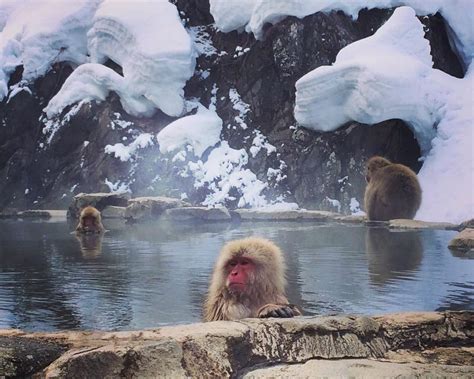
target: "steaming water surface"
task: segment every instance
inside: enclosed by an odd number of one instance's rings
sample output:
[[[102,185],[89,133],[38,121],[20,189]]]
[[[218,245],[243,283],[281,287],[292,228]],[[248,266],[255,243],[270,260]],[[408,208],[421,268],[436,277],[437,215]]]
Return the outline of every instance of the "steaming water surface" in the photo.
[[[198,322],[201,315],[201,305],[216,256],[222,244],[229,240],[254,235],[267,237],[276,242],[285,253],[288,269],[288,298],[302,308],[306,315],[343,313],[376,314],[401,311],[455,309],[474,309],[474,259],[468,255],[453,255],[446,246],[455,233],[451,231],[390,231],[386,229],[332,224],[284,223],[172,225],[161,222],[114,228],[110,220],[104,222],[111,231],[101,238],[77,239],[71,232],[72,226],[64,222],[0,222],[0,328],[19,328],[29,330],[91,329],[118,330],[149,328],[169,324]]]

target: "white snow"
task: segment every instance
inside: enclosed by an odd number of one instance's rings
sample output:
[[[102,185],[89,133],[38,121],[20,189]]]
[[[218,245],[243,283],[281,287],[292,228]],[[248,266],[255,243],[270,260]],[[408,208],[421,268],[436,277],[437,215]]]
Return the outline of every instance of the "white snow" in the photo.
[[[44,75],[54,62],[67,61],[77,64],[84,63],[87,59],[87,31],[92,25],[92,18],[101,0],[47,1],[24,0],[26,1],[2,1],[0,5],[0,24],[4,25],[0,33],[0,101],[4,98],[8,91],[7,85],[10,74],[14,71],[16,66],[24,65],[23,79],[30,81]]]
[[[261,38],[263,26],[268,23],[273,25],[288,16],[294,16],[300,18],[319,12],[329,12],[335,10],[340,10],[356,19],[360,10],[364,8],[390,8],[405,5],[412,7],[418,15],[424,15],[440,13],[448,23],[451,40],[458,50],[466,66],[469,65],[474,56],[474,35],[473,31],[474,15],[472,0],[353,0],[347,1],[333,0],[210,0],[210,9],[219,30],[226,32],[245,29],[249,32],[253,32],[257,38]]]
[[[106,178],[103,182],[108,186],[111,193],[115,193],[120,194],[126,192],[131,193],[130,184],[125,183],[119,180],[115,182],[110,181]]]
[[[103,101],[112,90],[117,93],[126,112],[138,116],[151,116],[157,108],[172,116],[179,116],[184,110],[183,88],[187,80],[193,75],[195,63],[195,55],[191,39],[184,28],[179,18],[176,7],[170,3],[158,0],[139,1],[140,9],[137,13],[137,3],[114,0],[105,0],[100,5],[95,15],[93,25],[87,34],[87,44],[92,63],[86,63],[75,70],[45,109],[49,118],[59,114],[67,106],[81,100]],[[122,67],[123,76],[102,64],[109,58]]]
[[[422,25],[415,16],[414,10],[408,7],[401,7],[396,9],[392,17],[372,36],[349,45],[340,51],[333,66],[320,67],[307,74],[296,82],[295,118],[302,125],[316,130],[327,131],[335,130],[349,120],[370,124],[397,117],[410,125],[422,149],[424,161],[419,177],[423,192],[423,203],[416,217],[424,220],[458,222],[471,218],[474,213],[473,177],[474,171],[472,128],[474,124],[472,108],[473,90],[473,77],[471,72],[463,79],[454,78],[438,70],[433,69],[428,42],[424,37]]]
[[[200,158],[206,149],[215,145],[220,141],[220,135],[222,128],[222,121],[216,113],[200,106],[196,114],[184,117],[172,122],[158,133],[157,138],[160,148],[160,152],[164,154],[179,150],[185,150],[186,146],[191,146],[195,155]]]
[[[267,201],[261,192],[268,186],[257,178],[255,174],[245,167],[248,161],[248,153],[243,149],[238,150],[230,148],[227,142],[223,141],[220,146],[212,150],[206,162],[189,162],[188,166],[195,179],[195,187],[198,188],[206,186],[210,191],[202,205],[212,206],[222,204],[227,200],[232,200],[236,199],[229,193],[232,189],[237,190],[240,196],[238,203],[238,207],[261,207],[267,205]]]
[[[234,117],[235,122],[244,130],[248,128],[248,127],[245,121],[248,113],[250,112],[250,106],[242,100],[239,94],[236,89],[232,88],[229,91],[229,99],[231,100],[234,110],[238,111],[238,116]]]
[[[333,207],[337,209],[337,212],[340,212],[341,208],[341,202],[336,199],[332,199],[326,196],[326,201],[328,201]]]
[[[104,149],[105,153],[109,154],[113,154],[115,158],[117,158],[124,162],[132,160],[136,157],[138,150],[154,145],[153,138],[153,134],[147,133],[143,133],[138,135],[134,141],[128,145],[125,145],[121,143],[118,143],[114,145],[106,145]]]

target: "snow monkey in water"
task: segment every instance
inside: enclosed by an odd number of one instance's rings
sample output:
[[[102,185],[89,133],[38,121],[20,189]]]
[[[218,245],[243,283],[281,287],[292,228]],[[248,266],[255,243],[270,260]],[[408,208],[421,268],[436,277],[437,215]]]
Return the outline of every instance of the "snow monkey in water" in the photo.
[[[364,200],[366,213],[369,220],[385,221],[398,218],[413,219],[421,203],[421,188],[416,175],[411,169],[401,164],[395,164],[382,157],[376,156],[369,159],[366,166],[366,179],[367,183]]]
[[[285,295],[285,262],[281,251],[273,242],[261,238],[251,237],[244,239],[231,241],[223,247],[215,265],[207,297],[204,306],[204,321],[229,320],[235,320],[250,317],[291,317],[302,314],[294,305],[290,305]]]
[[[105,229],[101,221],[101,215],[99,211],[95,207],[91,206],[87,206],[81,210],[79,219],[79,223],[76,229],[76,233],[87,234],[100,233],[104,233]]]

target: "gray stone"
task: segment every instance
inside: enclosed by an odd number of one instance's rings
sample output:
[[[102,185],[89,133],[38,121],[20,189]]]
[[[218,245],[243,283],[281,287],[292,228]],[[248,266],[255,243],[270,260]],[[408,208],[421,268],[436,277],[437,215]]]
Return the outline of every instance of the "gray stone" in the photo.
[[[297,220],[301,218],[299,211],[295,210],[287,211],[270,211],[247,209],[239,209],[234,212],[239,216],[242,221],[282,221]]]
[[[243,379],[272,378],[371,378],[377,379],[390,377],[405,378],[431,377],[444,378],[471,378],[474,374],[474,366],[466,366],[444,365],[433,364],[429,365],[417,363],[399,363],[385,362],[366,359],[358,359],[324,360],[319,359],[315,360],[310,360],[303,364],[285,365],[279,365],[268,368],[262,368],[250,371],[243,375]]]
[[[102,218],[112,218],[116,219],[116,218],[120,219],[125,218],[126,207],[112,206],[107,206],[101,213]]]
[[[157,218],[162,215],[165,210],[172,208],[180,208],[189,206],[189,204],[179,199],[167,197],[158,196],[156,197],[138,197],[130,200],[125,212],[125,218],[135,222]]]
[[[168,209],[164,212],[164,216],[168,219],[174,221],[190,221],[194,220],[217,221],[231,221],[231,216],[227,208],[221,207],[212,208],[202,207],[185,207],[183,208],[174,208]]]
[[[458,228],[458,226],[454,224],[449,223],[437,222],[429,222],[417,220],[405,219],[394,219],[389,221],[389,227],[396,229],[433,229],[450,230],[454,230]]]
[[[456,235],[450,242],[448,246],[450,249],[468,251],[472,249],[474,249],[474,228],[466,228]]]
[[[168,327],[152,330],[116,332],[78,332],[38,333],[30,334],[16,330],[0,330],[0,341],[6,341],[7,349],[12,344],[27,346],[32,340],[67,347],[67,351],[52,362],[44,362],[34,367],[35,373],[45,378],[104,377],[198,377],[203,378],[252,376],[263,377],[278,375],[298,376],[298,372],[314,375],[315,366],[322,373],[333,371],[346,375],[378,375],[385,370],[402,375],[437,374],[445,369],[447,374],[470,375],[474,364],[474,311],[447,311],[391,314],[371,317],[359,316],[298,317],[290,319],[244,319],[237,322],[223,321]],[[1,366],[5,373],[16,373],[18,363],[9,352],[2,354]],[[26,358],[35,351],[33,347],[24,351]],[[261,370],[262,364],[272,367]],[[294,372],[293,367],[303,370]]]
[[[74,196],[72,204],[68,207],[68,217],[78,218],[81,209],[87,206],[93,206],[102,212],[106,207],[111,206],[118,206],[123,207],[127,206],[130,198],[130,193],[126,192],[113,192],[109,193],[81,193],[75,196]]]

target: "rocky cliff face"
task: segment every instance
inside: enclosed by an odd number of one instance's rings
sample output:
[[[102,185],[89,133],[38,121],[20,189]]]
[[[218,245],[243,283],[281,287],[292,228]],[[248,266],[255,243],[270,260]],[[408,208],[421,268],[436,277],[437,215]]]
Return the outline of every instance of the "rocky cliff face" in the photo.
[[[352,197],[362,203],[364,187],[363,164],[368,157],[379,154],[419,170],[420,149],[409,128],[401,120],[387,120],[377,127],[352,123],[332,133],[319,133],[300,128],[294,120],[295,81],[314,68],[332,63],[340,49],[357,40],[373,34],[390,16],[393,10],[361,11],[357,22],[340,12],[319,13],[300,19],[288,17],[276,25],[266,28],[264,40],[255,40],[254,36],[243,32],[220,33],[214,27],[207,0],[182,1],[176,0],[176,4],[187,27],[202,43],[195,74],[185,88],[186,99],[198,98],[206,107],[213,103],[223,122],[222,139],[235,149],[245,148],[248,152],[257,137],[273,148],[262,148],[253,156],[250,152],[247,166],[263,182],[268,183],[265,193],[270,200],[280,197],[310,209],[334,210],[330,199],[338,200],[342,206],[341,212],[349,212]],[[159,111],[152,118],[137,118],[125,114],[115,94],[103,102],[78,104],[71,107],[55,120],[46,120],[42,110],[73,70],[67,63],[58,63],[44,76],[13,97],[6,97],[0,105],[0,194],[0,208],[66,207],[78,192],[96,192],[129,188],[134,196],[161,195],[179,196],[185,192],[190,202],[201,203],[210,189],[205,187],[195,188],[193,176],[185,174],[184,163],[160,152],[156,142],[143,147],[126,162],[104,151],[106,145],[119,143],[128,144],[141,133],[156,134],[174,119]],[[463,77],[462,67],[450,47],[442,17],[438,15],[421,18],[431,45],[434,66],[454,76]],[[22,68],[18,67],[8,85],[24,86],[21,80]],[[236,207],[240,193],[235,189],[235,200],[226,202],[225,206]],[[120,67],[110,61],[109,66],[120,72]],[[269,169],[274,169],[275,175],[269,175]]]

